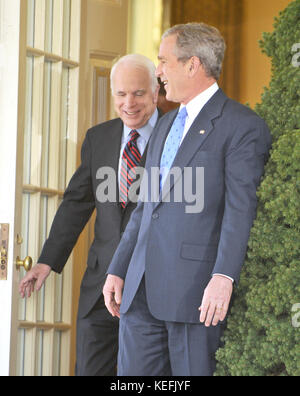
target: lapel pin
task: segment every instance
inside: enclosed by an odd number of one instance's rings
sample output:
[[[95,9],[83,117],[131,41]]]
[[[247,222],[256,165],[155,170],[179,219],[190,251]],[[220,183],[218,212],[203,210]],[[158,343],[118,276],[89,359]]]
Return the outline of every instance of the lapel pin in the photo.
[[[200,133],[202,135],[204,135],[206,131],[204,130],[200,130],[199,134]]]

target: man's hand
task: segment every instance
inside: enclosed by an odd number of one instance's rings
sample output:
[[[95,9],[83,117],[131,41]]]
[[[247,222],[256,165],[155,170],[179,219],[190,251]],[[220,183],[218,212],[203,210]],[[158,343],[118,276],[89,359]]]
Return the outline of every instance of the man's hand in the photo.
[[[117,276],[113,275],[108,275],[103,289],[103,293],[106,307],[113,317],[117,316],[118,317],[120,318],[120,307],[122,299],[122,295],[124,284],[124,280],[121,278]]]
[[[205,327],[210,327],[212,323],[212,326],[217,326],[219,322],[225,320],[228,310],[233,290],[233,284],[231,280],[223,276],[219,275],[214,275],[205,290],[201,306],[199,309],[201,311],[200,320],[201,323],[205,323]]]
[[[30,297],[33,292],[35,291],[39,291],[44,283],[46,279],[49,275],[51,271],[51,267],[45,264],[37,264],[30,270],[20,283],[19,288],[19,292],[22,298],[27,297],[25,296]]]

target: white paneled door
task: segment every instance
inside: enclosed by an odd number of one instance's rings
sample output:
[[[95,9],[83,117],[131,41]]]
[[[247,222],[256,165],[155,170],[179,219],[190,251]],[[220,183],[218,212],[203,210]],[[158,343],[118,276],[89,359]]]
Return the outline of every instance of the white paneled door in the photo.
[[[18,295],[18,283],[25,273],[26,268],[16,266],[17,256],[21,265],[30,263],[29,257],[36,262],[67,184],[76,167],[79,67],[80,19],[80,0],[0,0],[0,225],[0,251],[1,255],[0,290],[0,375],[35,376],[70,375],[70,356],[72,324],[72,256],[62,275],[52,274],[40,292],[27,300],[21,300]]]

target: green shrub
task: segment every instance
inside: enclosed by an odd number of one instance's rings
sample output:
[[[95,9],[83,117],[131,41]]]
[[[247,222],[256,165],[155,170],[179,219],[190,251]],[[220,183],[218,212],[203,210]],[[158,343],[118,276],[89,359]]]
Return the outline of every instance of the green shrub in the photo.
[[[295,304],[300,304],[300,68],[292,64],[293,53],[292,48],[295,43],[300,43],[300,0],[296,0],[290,4],[275,22],[273,34],[264,34],[264,39],[261,43],[264,52],[272,58],[272,78],[269,89],[265,89],[261,104],[257,105],[256,110],[267,122],[271,130],[273,138],[273,145],[270,159],[266,168],[264,178],[258,192],[259,203],[257,217],[251,232],[247,256],[240,283],[235,293],[235,298],[224,339],[226,345],[217,352],[218,365],[216,375],[221,376],[300,376],[300,327],[292,325],[293,315],[292,309]]]

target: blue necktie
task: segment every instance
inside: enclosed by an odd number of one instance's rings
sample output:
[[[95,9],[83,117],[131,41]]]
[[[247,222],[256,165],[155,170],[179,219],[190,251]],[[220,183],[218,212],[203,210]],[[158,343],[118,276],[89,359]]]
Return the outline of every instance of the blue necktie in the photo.
[[[186,107],[183,107],[179,113],[174,121],[166,142],[164,148],[161,158],[160,169],[160,191],[161,191],[168,174],[171,168],[180,145],[182,138],[187,115]]]

